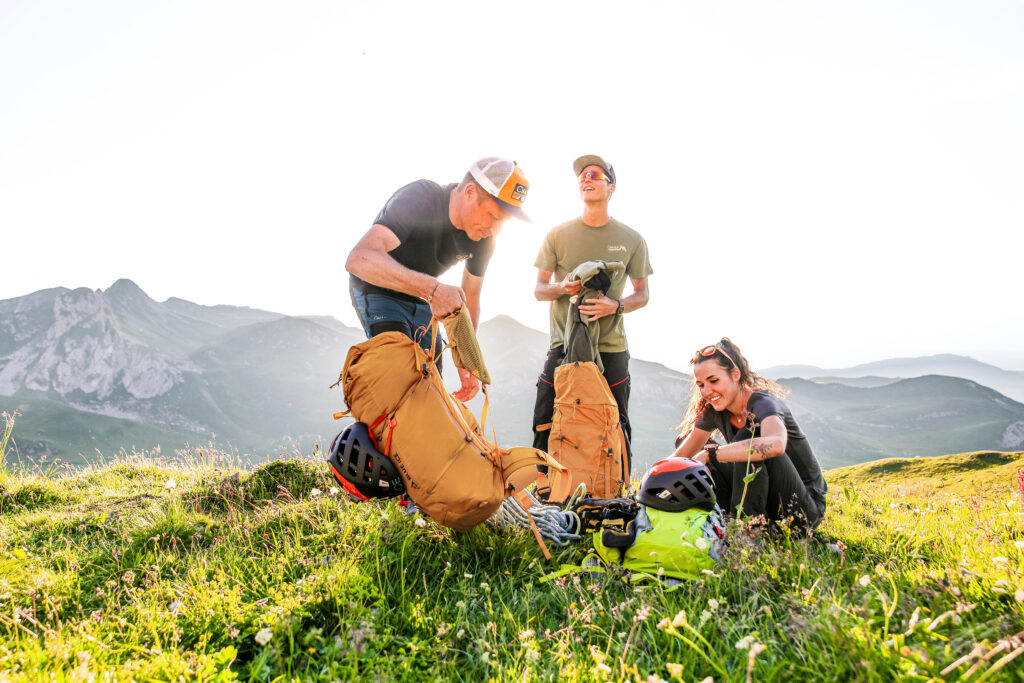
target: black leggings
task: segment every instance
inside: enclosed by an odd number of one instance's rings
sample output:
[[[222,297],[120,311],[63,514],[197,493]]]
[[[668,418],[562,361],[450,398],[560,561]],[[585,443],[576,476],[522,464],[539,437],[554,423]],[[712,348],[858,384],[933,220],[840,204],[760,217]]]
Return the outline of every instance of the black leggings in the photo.
[[[728,505],[727,513],[734,513],[742,498],[743,512],[748,518],[763,515],[770,521],[780,521],[790,515],[794,517],[795,524],[803,528],[814,528],[821,522],[825,509],[825,503],[814,498],[807,489],[789,456],[784,454],[759,462],[751,462],[751,469],[761,468],[753,480],[746,484],[746,492],[744,497],[744,480],[747,466],[746,462],[707,463],[713,478],[716,496],[721,507]]]

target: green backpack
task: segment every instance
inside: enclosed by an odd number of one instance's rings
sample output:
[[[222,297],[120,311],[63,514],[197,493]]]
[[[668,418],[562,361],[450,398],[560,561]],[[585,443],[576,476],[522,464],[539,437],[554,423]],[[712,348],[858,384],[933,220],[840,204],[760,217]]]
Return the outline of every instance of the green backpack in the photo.
[[[598,557],[607,565],[619,566],[630,572],[678,579],[699,580],[705,571],[712,571],[721,552],[725,528],[722,512],[716,505],[711,512],[700,508],[693,508],[680,512],[668,512],[641,505],[635,520],[635,539],[627,547],[615,547],[604,544],[610,537],[603,538],[605,529],[598,528],[593,534],[593,542]]]

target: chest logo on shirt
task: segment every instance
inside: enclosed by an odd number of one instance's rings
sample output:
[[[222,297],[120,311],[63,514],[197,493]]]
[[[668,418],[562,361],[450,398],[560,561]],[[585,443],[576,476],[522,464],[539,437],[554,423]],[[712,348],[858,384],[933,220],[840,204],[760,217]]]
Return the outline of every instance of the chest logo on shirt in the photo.
[[[627,247],[624,245],[612,245],[608,247],[608,251],[611,252],[623,252],[623,253],[627,252]]]

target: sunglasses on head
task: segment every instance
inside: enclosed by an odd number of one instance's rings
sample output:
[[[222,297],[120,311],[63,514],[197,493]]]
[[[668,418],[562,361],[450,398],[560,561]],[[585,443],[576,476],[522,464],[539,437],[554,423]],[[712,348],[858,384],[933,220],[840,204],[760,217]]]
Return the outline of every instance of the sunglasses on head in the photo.
[[[598,170],[597,171],[589,170],[581,173],[578,177],[580,183],[590,180],[605,180],[611,182],[610,177],[602,171]]]
[[[705,358],[709,358],[713,356],[717,353],[721,353],[734,367],[739,367],[726,350],[722,342],[729,340],[723,337],[721,341],[715,344],[706,346],[698,350],[691,359],[691,364],[695,364],[699,361]]]

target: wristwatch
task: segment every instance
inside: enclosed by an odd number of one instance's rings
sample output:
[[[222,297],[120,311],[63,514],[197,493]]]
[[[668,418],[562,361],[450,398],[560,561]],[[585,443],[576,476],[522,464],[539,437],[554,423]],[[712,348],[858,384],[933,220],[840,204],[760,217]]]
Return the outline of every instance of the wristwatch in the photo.
[[[622,300],[617,300],[618,305],[617,312],[618,315],[623,315],[625,312],[625,308],[624,304]]]
[[[717,451],[720,445],[712,442],[705,445],[704,448],[705,451],[708,455],[708,461],[718,466]]]

